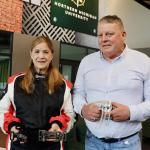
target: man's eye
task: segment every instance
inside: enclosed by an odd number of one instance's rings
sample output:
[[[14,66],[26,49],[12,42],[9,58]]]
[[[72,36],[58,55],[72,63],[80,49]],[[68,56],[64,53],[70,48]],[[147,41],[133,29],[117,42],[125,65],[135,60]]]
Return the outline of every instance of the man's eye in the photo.
[[[102,37],[101,33],[99,36],[98,34],[98,37]]]
[[[110,37],[114,35],[113,31],[112,33],[107,33],[106,36]]]

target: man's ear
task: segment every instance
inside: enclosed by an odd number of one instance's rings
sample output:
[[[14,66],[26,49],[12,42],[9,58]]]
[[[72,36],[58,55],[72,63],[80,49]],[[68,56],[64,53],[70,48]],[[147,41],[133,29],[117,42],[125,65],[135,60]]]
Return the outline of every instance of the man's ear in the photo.
[[[124,31],[123,30],[122,35],[125,39],[126,35],[126,32]]]

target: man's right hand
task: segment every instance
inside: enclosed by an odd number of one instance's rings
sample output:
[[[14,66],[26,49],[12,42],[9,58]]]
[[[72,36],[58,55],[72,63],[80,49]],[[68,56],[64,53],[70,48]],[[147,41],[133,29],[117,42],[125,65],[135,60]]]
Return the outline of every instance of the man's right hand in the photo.
[[[87,104],[83,105],[81,112],[82,116],[86,119],[93,122],[100,120],[101,115],[101,111],[98,106],[94,103],[89,103],[91,104]]]

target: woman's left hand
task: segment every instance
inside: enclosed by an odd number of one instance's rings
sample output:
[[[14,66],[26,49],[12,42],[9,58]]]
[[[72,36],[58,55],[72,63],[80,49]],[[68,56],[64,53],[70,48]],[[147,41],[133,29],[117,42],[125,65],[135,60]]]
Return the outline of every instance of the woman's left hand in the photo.
[[[62,132],[62,131],[59,126],[58,124],[54,123],[50,126],[52,127],[48,130],[51,132]]]
[[[62,132],[62,131],[59,126],[58,124],[54,123],[50,126],[52,127],[47,131],[52,132]],[[58,140],[56,139],[49,139],[48,141],[58,142]]]

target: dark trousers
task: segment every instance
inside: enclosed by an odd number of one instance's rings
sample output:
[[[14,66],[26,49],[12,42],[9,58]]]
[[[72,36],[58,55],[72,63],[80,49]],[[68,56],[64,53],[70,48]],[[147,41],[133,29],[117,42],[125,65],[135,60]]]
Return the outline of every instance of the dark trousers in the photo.
[[[10,150],[60,150],[60,142],[45,142],[31,143],[28,142],[28,143],[21,144],[16,142],[12,142],[14,143],[11,143],[11,147]]]

